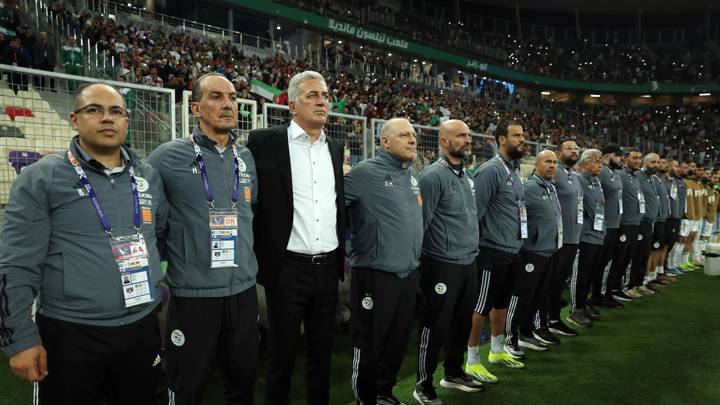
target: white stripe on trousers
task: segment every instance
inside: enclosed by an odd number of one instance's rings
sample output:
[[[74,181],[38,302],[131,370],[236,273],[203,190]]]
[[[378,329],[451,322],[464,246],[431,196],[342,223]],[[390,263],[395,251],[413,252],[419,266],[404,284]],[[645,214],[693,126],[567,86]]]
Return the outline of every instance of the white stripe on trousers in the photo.
[[[33,405],[38,405],[39,403],[39,382],[35,381],[34,383],[33,381]]]
[[[419,357],[418,361],[419,377],[417,384],[416,384],[418,388],[421,387],[421,383],[427,380],[428,376],[426,366],[427,368],[426,362],[427,350],[429,343],[430,329],[426,327],[423,327],[419,349]]]
[[[171,405],[175,405],[175,393],[170,389],[168,389],[168,404]]]
[[[513,331],[512,328],[512,321],[515,315],[516,310],[519,297],[514,295],[511,298],[510,303],[507,314],[506,321],[506,338],[505,340],[507,344],[512,344]]]
[[[623,283],[622,282],[623,287],[628,288],[629,286],[630,279],[631,273],[632,260],[631,259],[626,269],[625,275],[625,279]]]
[[[577,283],[578,271],[579,263],[578,266],[573,265],[572,275],[571,280],[570,286],[572,305],[572,309],[575,310],[577,309],[576,304],[577,296],[576,298],[577,288]]]
[[[604,270],[602,282],[601,287],[601,295],[606,295],[607,291],[607,282],[609,277],[609,273],[611,268],[612,262],[612,260],[610,260]]]
[[[539,311],[536,311],[534,319],[535,328],[537,329],[541,329],[542,328],[541,319]]]
[[[354,396],[357,401],[360,401],[359,395],[358,393],[357,382],[359,370],[359,366],[361,354],[361,349],[354,346],[354,351],[352,371],[351,381],[351,385]]]
[[[491,271],[488,269],[483,270],[480,289],[479,298],[474,312],[480,313],[485,305],[487,297],[490,281],[491,275]]]

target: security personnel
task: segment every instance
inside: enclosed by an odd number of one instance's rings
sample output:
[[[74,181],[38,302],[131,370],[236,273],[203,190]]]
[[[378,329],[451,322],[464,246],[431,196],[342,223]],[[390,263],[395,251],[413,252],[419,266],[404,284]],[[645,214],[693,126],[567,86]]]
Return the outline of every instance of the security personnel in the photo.
[[[479,359],[479,349],[480,337],[486,317],[490,314],[491,322],[491,345],[488,361],[492,363],[501,364],[511,368],[523,368],[524,364],[516,360],[522,355],[505,344],[505,330],[507,309],[511,298],[515,275],[512,265],[518,259],[517,255],[523,240],[528,238],[527,212],[524,200],[524,189],[517,171],[518,161],[524,154],[524,137],[522,124],[517,121],[501,121],[495,129],[495,140],[498,147],[498,155],[481,166],[474,178],[477,215],[480,230],[479,239],[480,252],[478,256],[479,282],[479,292],[477,302],[474,309],[472,329],[468,341],[468,350],[466,372],[481,381],[495,382],[497,378],[487,371]]]
[[[223,75],[210,73],[200,77],[193,83],[192,110],[199,122],[190,137],[169,142],[158,147],[147,160],[161,173],[169,204],[168,236],[166,241],[168,256],[167,278],[171,293],[167,319],[167,370],[171,404],[201,404],[204,385],[217,358],[225,380],[225,402],[230,403],[253,404],[257,354],[257,321],[258,313],[255,280],[257,264],[253,249],[252,219],[257,187],[254,159],[247,148],[236,144],[237,105],[234,86]]]
[[[557,157],[553,151],[544,150],[537,154],[535,161],[535,169],[524,186],[524,192],[528,218],[528,238],[524,240],[519,254],[520,259],[513,264],[513,270],[516,274],[506,326],[506,344],[517,350],[524,348],[541,351],[547,350],[547,345],[560,343],[552,333],[545,334],[541,328],[534,332],[533,319],[547,288],[547,277],[552,256],[562,245],[562,216],[558,195],[552,182],[555,177],[557,169]]]
[[[345,197],[352,235],[350,257],[352,268],[351,293],[353,356],[353,366],[351,384],[356,400],[364,404],[400,404],[392,392],[407,346],[412,328],[419,275],[418,269],[423,235],[422,200],[417,174],[411,164],[417,153],[416,132],[407,119],[394,117],[383,126],[380,142],[382,147],[374,158],[359,163],[345,177]]]
[[[445,347],[444,378],[439,382],[442,387],[471,392],[481,391],[483,384],[465,375],[463,368],[465,345],[470,330],[473,307],[477,292],[477,277],[475,261],[478,251],[478,228],[473,181],[463,169],[464,159],[470,156],[471,148],[470,130],[466,124],[459,120],[449,120],[440,127],[439,136],[442,155],[439,160],[426,167],[420,175],[420,189],[423,199],[423,227],[424,231],[420,278],[420,285],[425,298],[424,310],[419,331],[420,342],[418,354],[417,384],[413,395],[420,403],[431,403],[438,398],[433,383],[433,375],[436,369],[441,348]]]
[[[571,287],[572,309],[566,320],[580,327],[590,326],[592,320],[600,320],[599,312],[587,304],[587,299],[594,273],[600,271],[600,263],[597,259],[601,252],[605,236],[605,200],[602,187],[598,177],[602,169],[601,152],[596,149],[590,149],[583,152],[579,162],[583,173],[578,177],[583,189],[583,227],[580,239],[578,266],[573,269],[571,280]]]
[[[647,282],[646,275],[649,269],[648,265],[653,266],[656,254],[652,251],[653,247],[653,230],[654,222],[658,219],[660,210],[660,198],[653,183],[652,178],[656,171],[659,163],[659,156],[654,153],[648,153],[643,159],[643,167],[637,174],[637,176],[645,207],[645,212],[639,226],[638,243],[633,252],[632,261],[628,286],[629,291],[635,292],[644,295],[655,295],[655,291],[647,287]]]
[[[540,313],[540,323],[542,328],[554,333],[566,336],[576,336],[577,332],[565,324],[560,317],[560,313],[562,306],[562,293],[567,279],[570,275],[577,252],[583,223],[583,190],[574,167],[579,158],[579,147],[575,140],[567,139],[560,142],[557,153],[560,162],[555,179],[555,184],[562,208],[563,226],[563,246],[554,255],[547,296]]]
[[[162,235],[167,207],[160,177],[131,150],[123,146],[127,132],[128,114],[118,90],[104,84],[95,83],[79,87],[75,97],[75,108],[69,118],[78,135],[71,140],[68,151],[60,155],[49,155],[24,169],[15,181],[5,213],[6,221],[0,242],[0,336],[0,346],[8,357],[13,373],[28,381],[39,381],[39,400],[44,404],[100,403],[102,398],[114,403],[131,404],[156,404],[156,392],[161,374],[160,355],[161,342],[156,312],[160,304],[159,283],[163,275],[155,238]],[[38,296],[37,324],[31,320],[31,307]]]
[[[608,144],[602,150],[603,167],[599,177],[605,200],[605,222],[606,234],[600,258],[599,268],[595,273],[592,283],[592,298],[590,302],[591,306],[598,306],[608,308],[622,308],[622,304],[613,298],[608,286],[610,267],[609,263],[617,246],[618,240],[618,231],[622,214],[622,182],[617,172],[622,169],[622,161],[623,151],[618,144]]]
[[[631,260],[633,252],[637,243],[640,222],[644,215],[646,210],[644,198],[640,188],[637,172],[640,168],[642,155],[637,148],[629,148],[624,158],[624,169],[618,172],[622,183],[622,196],[623,212],[618,233],[618,244],[613,256],[609,275],[608,288],[616,300],[625,301],[642,298],[640,294],[633,291],[627,291],[622,288],[622,279]]]

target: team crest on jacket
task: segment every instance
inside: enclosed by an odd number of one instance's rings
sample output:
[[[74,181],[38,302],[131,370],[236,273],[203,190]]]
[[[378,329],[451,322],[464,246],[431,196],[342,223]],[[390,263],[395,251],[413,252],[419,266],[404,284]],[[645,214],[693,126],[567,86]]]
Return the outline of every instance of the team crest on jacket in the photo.
[[[533,263],[527,263],[525,267],[526,272],[529,272],[527,273],[533,272],[535,268]]]
[[[245,162],[240,158],[238,157],[237,161],[238,165],[238,168],[240,172],[245,172],[247,169]]]
[[[367,310],[371,310],[373,308],[374,304],[373,300],[371,296],[366,296],[361,302],[362,307]]]
[[[384,183],[385,187],[392,187],[393,185],[391,177],[388,175],[387,174],[384,180]]]
[[[183,332],[178,329],[176,329],[171,332],[171,336],[170,336],[172,343],[176,346],[180,347],[184,345],[185,341],[185,337],[183,333]]]
[[[442,283],[437,283],[434,288],[435,292],[440,295],[442,295],[446,293],[447,292],[447,288],[446,284]]]
[[[136,176],[135,179],[137,184],[137,188],[138,192],[146,192],[149,188],[149,182],[145,179],[141,177]]]
[[[410,176],[410,180],[411,184],[413,187],[417,187],[418,183],[417,179],[414,176]]]

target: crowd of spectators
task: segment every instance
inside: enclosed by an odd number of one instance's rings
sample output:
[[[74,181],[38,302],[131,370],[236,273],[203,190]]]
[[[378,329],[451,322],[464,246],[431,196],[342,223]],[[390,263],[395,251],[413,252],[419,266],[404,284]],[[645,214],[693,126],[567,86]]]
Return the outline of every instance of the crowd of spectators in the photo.
[[[445,119],[456,118],[464,120],[474,132],[490,134],[499,120],[504,117],[520,119],[525,125],[526,139],[540,143],[556,143],[564,137],[577,137],[585,147],[596,147],[610,141],[640,145],[648,139],[674,147],[715,154],[710,145],[717,143],[716,129],[720,123],[720,113],[717,105],[632,109],[624,107],[600,106],[553,102],[511,91],[503,83],[492,80],[473,81],[472,92],[445,90],[404,80],[396,74],[348,68],[349,58],[338,58],[338,64],[308,57],[304,60],[293,60],[281,55],[265,58],[244,54],[239,47],[228,41],[215,41],[174,30],[161,30],[135,23],[119,23],[114,19],[84,13],[80,15],[67,11],[60,2],[53,9],[70,25],[77,28],[82,35],[115,62],[115,77],[128,82],[175,89],[176,100],[180,100],[182,91],[191,89],[192,81],[200,75],[211,71],[225,74],[234,84],[241,98],[254,98],[261,104],[271,101],[251,92],[253,78],[267,83],[279,90],[285,90],[290,77],[296,72],[311,69],[321,72],[326,79],[331,90],[332,109],[336,112],[367,117],[367,122],[374,118],[387,119],[396,116],[406,116],[415,124],[436,126]],[[376,54],[368,53],[365,58],[374,58]],[[285,102],[281,96],[273,101]]]
[[[443,18],[426,18],[420,13],[409,13],[398,11],[383,5],[364,2],[341,0],[281,0],[281,2],[329,16],[360,23],[368,23],[415,41],[453,48],[465,53],[473,53],[486,58],[491,58],[515,70],[565,79],[641,83],[652,81],[665,82],[709,82],[720,79],[720,59],[703,44],[654,47],[635,45],[622,45],[618,43],[592,44],[586,37],[565,41],[554,41],[550,38],[519,38],[513,35],[488,33],[482,29],[476,20],[466,24],[451,20],[447,15]]]

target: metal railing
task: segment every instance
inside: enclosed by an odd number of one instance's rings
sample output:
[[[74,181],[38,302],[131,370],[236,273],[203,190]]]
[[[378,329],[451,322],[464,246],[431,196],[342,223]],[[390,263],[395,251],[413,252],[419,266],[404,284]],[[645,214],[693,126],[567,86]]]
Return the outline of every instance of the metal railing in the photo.
[[[130,114],[126,145],[130,146],[141,156],[146,156],[159,145],[175,137],[174,125],[175,119],[174,94],[171,90],[69,75],[0,64],[0,104],[3,108],[0,117],[0,205],[4,205],[9,197],[10,184],[23,168],[48,154],[58,153],[66,150],[71,139],[76,133],[71,127],[69,115],[75,109],[74,93],[82,83],[101,82],[115,86],[122,94]]]

